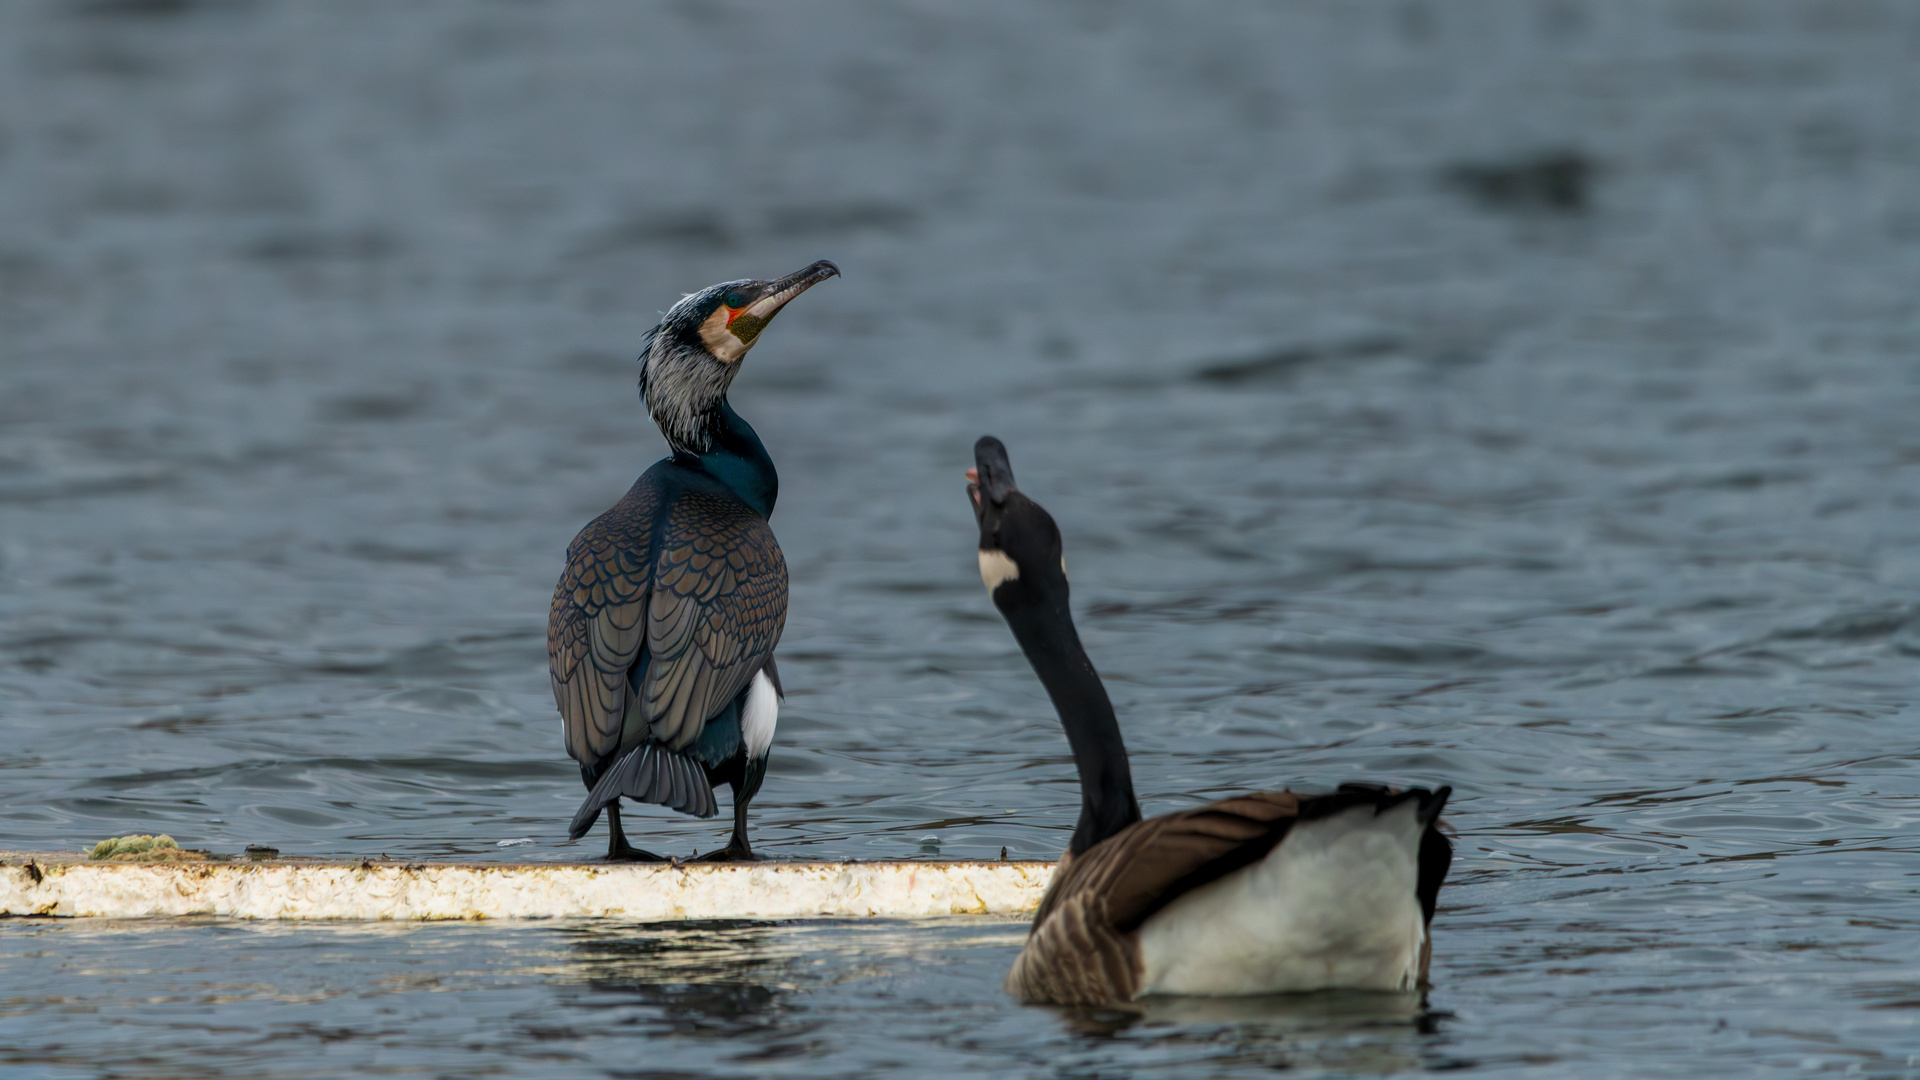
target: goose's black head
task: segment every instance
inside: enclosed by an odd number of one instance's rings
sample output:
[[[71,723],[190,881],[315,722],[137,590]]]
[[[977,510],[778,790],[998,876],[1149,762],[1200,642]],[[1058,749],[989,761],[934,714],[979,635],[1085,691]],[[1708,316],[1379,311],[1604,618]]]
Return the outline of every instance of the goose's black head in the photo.
[[[1050,515],[1016,488],[1006,449],[1000,441],[988,435],[975,443],[975,467],[968,471],[968,489],[980,530],[979,563],[983,582],[1055,706],[1075,759],[1082,792],[1082,810],[1069,850],[1076,856],[1140,820],[1123,739],[1111,703],[1098,674],[1081,645],[1071,617],[1060,532]]]
[[[717,284],[682,298],[645,337],[639,388],[651,415],[671,445],[680,450],[698,454],[710,448],[710,424],[744,356],[774,316],[795,297],[822,280],[840,274],[834,263],[822,260],[776,281],[742,280]]]
[[[1036,605],[1065,602],[1068,594],[1060,532],[1050,514],[1017,489],[1005,447],[996,437],[984,436],[975,445],[976,466],[968,471],[968,491],[980,530],[978,558],[981,576],[997,608],[1006,616]]]

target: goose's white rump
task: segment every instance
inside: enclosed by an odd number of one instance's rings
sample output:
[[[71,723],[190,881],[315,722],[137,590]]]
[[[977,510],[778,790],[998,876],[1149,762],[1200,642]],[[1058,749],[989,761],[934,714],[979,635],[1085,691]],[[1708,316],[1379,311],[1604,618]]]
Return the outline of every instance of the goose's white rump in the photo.
[[[1417,891],[1420,843],[1428,825],[1419,819],[1419,801],[1408,798],[1381,813],[1372,805],[1358,805],[1326,817],[1297,822],[1274,850],[1258,862],[1184,894],[1146,920],[1138,931],[1143,969],[1141,994],[1241,995],[1343,988],[1400,991],[1416,988],[1426,930]]]

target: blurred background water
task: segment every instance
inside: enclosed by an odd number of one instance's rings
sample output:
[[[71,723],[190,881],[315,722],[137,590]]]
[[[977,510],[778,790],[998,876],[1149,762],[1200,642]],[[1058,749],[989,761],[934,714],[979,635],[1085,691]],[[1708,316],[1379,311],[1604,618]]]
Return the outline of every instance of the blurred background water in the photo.
[[[415,858],[589,859],[562,831],[581,793],[546,686],[543,618],[566,541],[664,450],[633,392],[639,336],[682,291],[831,258],[846,272],[784,313],[734,386],[783,473],[777,528],[794,581],[781,663],[789,693],[754,840],[772,858],[1055,856],[1075,819],[1074,771],[1044,696],[979,587],[961,474],[982,431],[1007,440],[1021,482],[1063,526],[1082,633],[1117,702],[1149,814],[1247,787],[1325,788],[1348,778],[1454,784],[1458,855],[1439,913],[1432,997],[1161,1005],[1141,1017],[1022,1008],[998,991],[1019,923],[369,926],[8,922],[0,926],[0,1075],[1166,1076],[1450,1070],[1592,1076],[1813,1071],[1920,1077],[1920,735],[1913,695],[1920,608],[1920,8],[1884,2],[1379,2],[1201,9],[1153,4],[263,3],[240,0],[25,0],[0,7],[0,847],[67,851],[122,832],[171,832],[184,846]],[[639,842],[684,854],[717,844],[725,825],[637,812]]]

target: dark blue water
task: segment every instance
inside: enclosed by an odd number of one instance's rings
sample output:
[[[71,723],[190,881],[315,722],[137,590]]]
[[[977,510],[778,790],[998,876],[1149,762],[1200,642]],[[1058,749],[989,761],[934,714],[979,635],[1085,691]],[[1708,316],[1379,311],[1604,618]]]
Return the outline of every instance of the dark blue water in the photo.
[[[639,336],[682,291],[831,258],[847,272],[787,309],[749,359],[733,395],[782,468],[778,531],[794,575],[781,667],[790,691],[754,837],[771,857],[1053,856],[1074,822],[1073,770],[1045,699],[979,587],[961,474],[982,431],[1006,439],[1022,484],[1063,526],[1082,634],[1115,695],[1149,813],[1235,790],[1368,779],[1454,785],[1459,857],[1439,915],[1432,998],[1167,1005],[1136,1019],[1020,1007],[998,991],[1018,924],[290,926],[12,922],[0,926],[0,1075],[1164,1075],[1472,1070],[1588,1076],[1837,1072],[1920,1077],[1920,421],[1920,13],[1898,3],[1363,3],[1236,11],[1124,5],[417,5],[75,0],[0,8],[0,845],[67,851],[122,832],[169,832],[189,847],[434,857],[589,858],[561,832],[581,793],[545,683],[545,607],[566,541],[662,450],[633,393]],[[681,854],[716,845],[722,825],[639,813],[644,842]]]

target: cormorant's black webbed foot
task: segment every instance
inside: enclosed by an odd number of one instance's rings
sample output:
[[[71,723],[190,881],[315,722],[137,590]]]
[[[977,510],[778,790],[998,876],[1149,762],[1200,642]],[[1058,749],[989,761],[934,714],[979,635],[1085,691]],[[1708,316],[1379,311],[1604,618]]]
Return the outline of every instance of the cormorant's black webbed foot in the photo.
[[[662,862],[669,861],[664,857],[645,850],[634,847],[627,843],[620,821],[617,799],[606,807],[610,829],[610,842],[608,852],[606,857],[608,861],[621,862]]]
[[[734,826],[728,845],[724,848],[695,857],[697,862],[744,862],[759,861],[759,857],[752,852],[747,830],[748,807],[764,773],[764,760],[747,762],[745,780],[732,783],[734,799]]]
[[[753,853],[748,845],[744,841],[736,840],[724,848],[698,856],[692,861],[701,862],[743,862],[760,861],[760,857]]]

